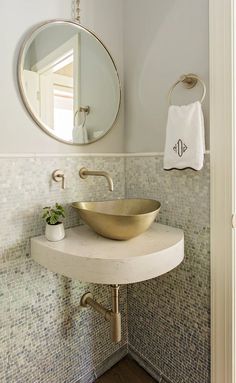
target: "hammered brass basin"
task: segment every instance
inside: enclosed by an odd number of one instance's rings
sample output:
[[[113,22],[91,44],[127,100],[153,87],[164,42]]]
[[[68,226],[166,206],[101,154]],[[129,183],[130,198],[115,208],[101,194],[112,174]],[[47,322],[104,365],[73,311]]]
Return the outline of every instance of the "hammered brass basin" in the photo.
[[[148,199],[118,199],[120,200],[115,200],[100,202],[76,202],[71,205],[78,210],[81,218],[97,233],[108,238],[118,240],[128,240],[141,234],[148,229],[155,219],[159,211],[161,205],[159,201]]]

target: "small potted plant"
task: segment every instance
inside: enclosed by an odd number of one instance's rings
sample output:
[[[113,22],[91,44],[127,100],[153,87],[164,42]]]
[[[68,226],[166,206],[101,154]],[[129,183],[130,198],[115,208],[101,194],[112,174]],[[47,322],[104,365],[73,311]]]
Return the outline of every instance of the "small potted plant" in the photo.
[[[63,207],[57,203],[56,203],[54,207],[44,207],[43,209],[43,213],[42,217],[46,222],[46,226],[45,235],[48,240],[53,242],[58,241],[64,238],[65,236],[65,232],[63,222],[60,220],[65,217],[65,212]]]

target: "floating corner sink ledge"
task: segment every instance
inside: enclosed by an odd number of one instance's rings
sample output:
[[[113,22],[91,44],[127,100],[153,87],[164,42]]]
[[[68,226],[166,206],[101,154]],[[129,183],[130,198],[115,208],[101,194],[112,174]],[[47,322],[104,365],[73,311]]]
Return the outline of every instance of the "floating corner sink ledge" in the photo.
[[[153,223],[146,232],[128,241],[116,241],[102,237],[93,231],[86,225],[76,227],[66,230],[66,235],[64,239],[58,242],[49,242],[44,236],[36,237],[31,239],[31,255],[34,260],[51,271],[84,282],[96,283],[114,285],[134,283],[157,277],[168,272],[178,266],[184,258],[184,234],[182,230],[157,223]]]

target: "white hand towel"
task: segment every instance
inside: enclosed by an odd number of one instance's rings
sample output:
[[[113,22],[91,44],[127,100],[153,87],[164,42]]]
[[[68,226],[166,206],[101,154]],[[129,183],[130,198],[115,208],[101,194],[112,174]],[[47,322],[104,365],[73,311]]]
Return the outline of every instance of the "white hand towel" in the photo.
[[[164,158],[164,170],[191,168],[195,170],[201,170],[203,166],[205,149],[205,144],[204,121],[201,103],[198,101],[188,105],[179,106],[171,105],[168,112],[168,118],[166,136],[166,140]]]
[[[72,132],[73,142],[79,144],[84,144],[88,143],[88,135],[86,127],[85,128],[84,124],[80,124],[82,125],[76,126],[74,127]]]

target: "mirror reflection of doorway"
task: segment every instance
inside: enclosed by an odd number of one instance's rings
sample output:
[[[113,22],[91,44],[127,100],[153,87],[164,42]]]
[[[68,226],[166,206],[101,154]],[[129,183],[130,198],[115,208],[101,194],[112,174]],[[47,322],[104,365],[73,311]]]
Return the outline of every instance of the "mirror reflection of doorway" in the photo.
[[[31,70],[24,70],[25,81],[25,85],[29,92],[30,100],[34,106],[35,110],[39,115],[44,124],[51,126],[54,131],[63,139],[67,141],[72,141],[72,131],[75,124],[79,124],[78,120],[79,116],[75,118],[78,109],[80,88],[79,83],[79,68],[80,64],[79,59],[79,35],[77,34],[52,51],[42,59],[32,66]]]
[[[72,140],[72,133],[74,123],[73,119],[74,115],[74,109],[73,102],[74,98],[73,85],[73,63],[72,63],[65,66],[60,70],[53,74],[53,85],[52,83],[53,91],[53,122],[54,130],[62,137],[67,140]],[[65,126],[67,126],[69,130],[65,130]],[[64,71],[68,74],[63,74]]]

